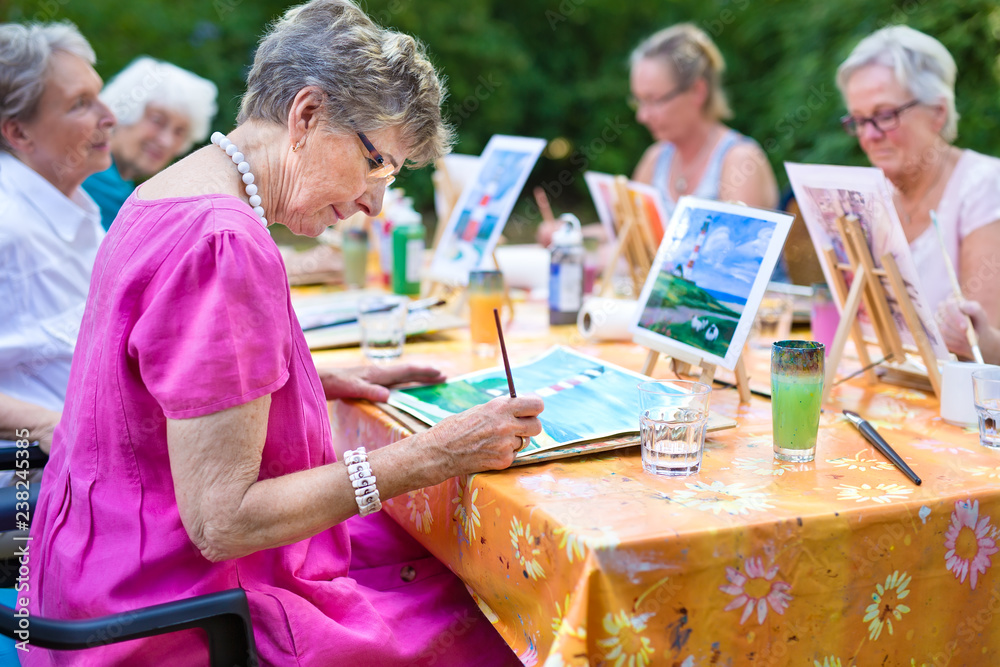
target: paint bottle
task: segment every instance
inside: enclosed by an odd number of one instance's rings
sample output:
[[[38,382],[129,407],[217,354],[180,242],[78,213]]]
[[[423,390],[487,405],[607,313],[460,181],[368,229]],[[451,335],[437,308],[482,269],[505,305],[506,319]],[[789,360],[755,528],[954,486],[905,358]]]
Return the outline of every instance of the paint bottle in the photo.
[[[559,218],[565,222],[553,235],[550,247],[551,253],[549,291],[549,317],[550,325],[575,324],[582,304],[584,269],[584,250],[582,233],[579,220],[573,214],[564,214]]]
[[[367,275],[368,249],[368,231],[363,228],[354,227],[344,231],[342,239],[342,249],[344,268],[344,283],[349,288],[360,288],[365,287]]]
[[[392,286],[393,292],[397,294],[412,295],[419,295],[425,245],[425,230],[422,223],[422,217],[413,207],[411,198],[403,197],[391,213],[393,225],[392,238],[392,253],[393,257]]]

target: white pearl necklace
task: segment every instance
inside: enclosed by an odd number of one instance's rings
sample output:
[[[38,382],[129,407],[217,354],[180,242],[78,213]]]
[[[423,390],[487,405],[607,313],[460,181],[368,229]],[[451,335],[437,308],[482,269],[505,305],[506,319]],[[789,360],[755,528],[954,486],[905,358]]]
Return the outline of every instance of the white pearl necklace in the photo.
[[[262,204],[261,198],[258,194],[258,187],[254,183],[255,178],[243,153],[221,132],[214,132],[211,136],[212,143],[223,149],[236,165],[238,170],[242,175],[242,180],[245,185],[245,191],[249,198],[250,205],[261,220],[262,225],[266,228],[268,224]]]

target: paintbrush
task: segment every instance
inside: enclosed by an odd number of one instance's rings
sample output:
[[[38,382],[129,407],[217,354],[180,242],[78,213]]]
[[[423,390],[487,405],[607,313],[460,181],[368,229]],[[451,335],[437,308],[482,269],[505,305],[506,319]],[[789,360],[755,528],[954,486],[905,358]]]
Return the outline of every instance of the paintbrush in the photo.
[[[936,212],[931,209],[930,216],[934,228],[944,257],[946,269],[949,276],[954,294],[959,303],[965,299],[954,267],[945,245],[945,241],[937,219]],[[966,336],[976,362],[982,364],[984,361],[978,343],[978,338],[971,320],[971,318],[967,318]]]
[[[516,396],[511,369],[505,345],[498,309],[493,309],[500,346],[508,383],[510,398],[516,398]]]

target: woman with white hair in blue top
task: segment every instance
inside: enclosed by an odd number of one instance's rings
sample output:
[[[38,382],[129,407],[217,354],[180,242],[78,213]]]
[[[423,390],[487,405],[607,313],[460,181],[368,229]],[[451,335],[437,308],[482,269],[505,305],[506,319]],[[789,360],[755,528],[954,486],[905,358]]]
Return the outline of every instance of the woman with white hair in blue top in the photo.
[[[207,138],[211,121],[216,112],[217,87],[213,83],[175,65],[144,56],[135,60],[108,83],[101,94],[101,99],[116,115],[118,123],[111,140],[112,165],[106,170],[85,180],[84,187],[101,208],[103,228],[108,229],[125,201],[134,189],[137,180],[143,180],[160,171],[175,158],[187,152],[195,141],[202,141]]]

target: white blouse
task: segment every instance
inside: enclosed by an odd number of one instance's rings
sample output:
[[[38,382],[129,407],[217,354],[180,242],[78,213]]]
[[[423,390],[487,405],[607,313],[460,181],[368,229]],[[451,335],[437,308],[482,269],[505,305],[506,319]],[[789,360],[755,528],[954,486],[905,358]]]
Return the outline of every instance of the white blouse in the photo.
[[[93,200],[79,187],[70,199],[36,172],[9,153],[0,150],[0,392],[54,410],[61,410],[66,394],[72,357],[87,298],[92,270],[99,245],[105,233],[100,223],[100,212]]]

